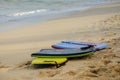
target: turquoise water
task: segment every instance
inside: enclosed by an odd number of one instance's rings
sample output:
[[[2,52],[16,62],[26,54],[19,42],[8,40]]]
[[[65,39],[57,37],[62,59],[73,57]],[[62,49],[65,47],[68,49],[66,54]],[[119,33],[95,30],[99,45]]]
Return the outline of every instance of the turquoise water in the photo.
[[[67,16],[68,15],[72,12],[80,11],[96,6],[96,5],[107,4],[115,2],[120,2],[120,0],[0,0],[0,30],[1,31],[17,28],[18,24],[25,24],[23,25],[29,24],[45,21],[59,17],[63,16]],[[7,26],[10,25],[12,26]],[[15,25],[12,25],[13,24]]]

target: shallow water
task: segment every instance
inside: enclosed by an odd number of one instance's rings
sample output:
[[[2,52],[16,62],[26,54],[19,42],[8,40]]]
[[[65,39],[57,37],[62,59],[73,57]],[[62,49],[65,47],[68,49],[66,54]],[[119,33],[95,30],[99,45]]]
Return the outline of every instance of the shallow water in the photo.
[[[1,24],[0,29],[0,31],[4,31],[13,29],[23,26],[32,25],[32,24],[41,22],[56,18],[64,16],[68,16],[71,12],[81,11],[95,6],[98,5],[107,4],[116,2],[120,2],[119,0],[0,0],[0,26]]]

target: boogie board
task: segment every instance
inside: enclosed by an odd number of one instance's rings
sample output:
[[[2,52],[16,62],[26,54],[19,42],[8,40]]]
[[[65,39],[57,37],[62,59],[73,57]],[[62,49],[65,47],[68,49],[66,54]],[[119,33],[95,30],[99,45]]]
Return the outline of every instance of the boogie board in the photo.
[[[69,49],[78,48],[82,48],[87,47],[91,45],[92,46],[94,46],[95,50],[101,50],[109,46],[108,45],[107,43],[95,42],[84,42],[70,41],[62,41],[59,43],[54,44],[50,47],[57,49]]]
[[[35,58],[32,62],[33,65],[40,64],[49,64],[56,65],[57,68],[58,66],[59,65],[65,63],[67,60],[67,58]]]
[[[94,47],[90,47],[90,48],[83,49],[85,48],[81,49],[60,49],[62,50],[58,49],[42,49],[38,52],[32,53],[31,55],[32,57],[45,58],[65,58],[78,57],[84,56],[94,53]]]

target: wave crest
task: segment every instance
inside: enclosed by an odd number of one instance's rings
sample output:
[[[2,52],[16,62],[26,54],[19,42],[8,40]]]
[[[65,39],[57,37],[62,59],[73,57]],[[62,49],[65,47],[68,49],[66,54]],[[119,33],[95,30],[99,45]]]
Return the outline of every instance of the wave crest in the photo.
[[[47,12],[47,9],[38,9],[36,10],[28,11],[15,13],[7,15],[10,16],[23,16],[33,14],[45,12]]]

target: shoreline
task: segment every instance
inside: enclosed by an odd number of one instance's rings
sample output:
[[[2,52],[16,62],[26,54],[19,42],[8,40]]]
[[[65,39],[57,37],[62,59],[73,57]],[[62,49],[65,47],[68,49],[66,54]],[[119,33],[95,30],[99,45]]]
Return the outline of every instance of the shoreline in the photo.
[[[0,57],[0,74],[1,80],[8,80],[6,79],[12,80],[14,79],[19,80],[21,79],[24,80],[67,80],[65,79],[74,80],[96,80],[96,79],[100,80],[104,79],[109,80],[109,79],[114,80],[120,79],[119,75],[119,71],[118,71],[120,66],[118,61],[120,60],[119,49],[120,30],[119,25],[120,27],[120,12],[119,7],[120,5],[110,4],[112,5],[105,5],[100,7],[100,6],[95,8],[89,9],[85,11],[83,13],[78,13],[78,15],[65,18],[63,18],[52,20],[31,26],[23,28],[5,32],[0,33],[0,52],[1,50]],[[105,49],[106,50],[99,51],[94,54],[84,58],[78,59],[69,60],[65,65],[57,69],[46,68],[44,69],[36,69],[30,68],[30,63],[32,60],[31,53],[38,51],[43,48],[51,48],[51,45],[58,42],[62,41],[63,40],[72,40],[79,41],[100,42],[106,42],[110,44],[109,48]],[[94,73],[95,70],[98,73]],[[108,11],[107,13],[107,9],[109,9]],[[83,14],[85,12],[87,13]]]
[[[23,28],[25,27],[34,26],[34,25],[46,22],[53,20],[62,19],[66,18],[79,17],[88,16],[98,14],[96,15],[100,14],[104,13],[102,14],[106,13],[113,13],[118,11],[119,12],[118,10],[115,10],[120,8],[118,7],[120,6],[119,3],[111,3],[107,4],[100,4],[102,5],[93,6],[89,8],[83,10],[77,11],[73,11],[67,12],[63,15],[60,14],[58,17],[58,14],[56,14],[53,16],[50,17],[52,18],[46,18],[44,19],[44,16],[38,16],[38,17],[37,19],[37,16],[33,17],[20,20],[15,20],[8,22],[5,24],[4,23],[0,24],[1,26],[1,28],[0,33],[9,31]],[[115,9],[113,12],[110,11],[110,7],[111,8]],[[95,9],[97,13],[94,14],[94,11]],[[42,18],[44,20],[41,20],[38,18]],[[104,9],[104,12],[100,11]],[[49,13],[49,15],[47,17],[51,15]],[[11,24],[11,28],[10,26]]]

